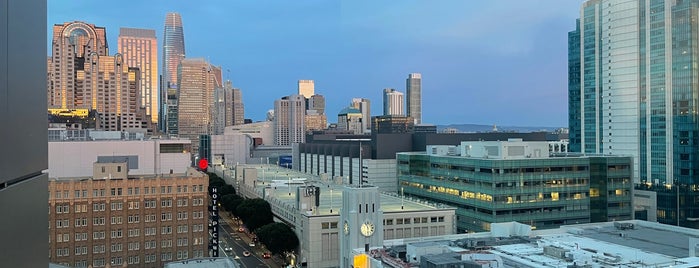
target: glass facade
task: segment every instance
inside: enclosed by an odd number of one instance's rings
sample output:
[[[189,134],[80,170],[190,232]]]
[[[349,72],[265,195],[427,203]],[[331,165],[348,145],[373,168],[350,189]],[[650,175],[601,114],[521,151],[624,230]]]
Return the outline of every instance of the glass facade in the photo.
[[[569,152],[581,152],[581,114],[580,77],[580,20],[576,20],[576,30],[568,33],[568,89],[569,111]]]
[[[427,199],[457,207],[457,227],[459,231],[490,231],[490,223],[516,221],[539,228],[555,228],[561,225],[570,224],[631,219],[632,161],[631,157],[588,157],[584,156],[576,157],[527,158],[521,159],[490,159],[453,156],[429,155],[422,153],[398,153],[397,157],[399,187],[405,194]]]
[[[180,63],[185,57],[184,35],[181,17],[179,13],[168,13],[166,16],[164,30],[163,41],[163,60],[160,99],[161,114],[168,114],[167,110],[171,108],[173,102],[176,106],[177,100],[171,101],[169,100],[178,94],[170,94],[171,89],[177,90],[178,76],[177,70]],[[161,118],[168,120],[165,122],[161,122],[161,128],[168,127],[173,124],[169,122],[171,119],[178,120],[169,116]],[[175,133],[167,132],[173,134]]]
[[[634,155],[635,167],[634,182],[652,186],[651,189],[662,189],[676,185],[690,189],[699,183],[699,130],[697,110],[699,90],[699,78],[696,74],[699,63],[699,27],[696,23],[699,13],[699,0],[676,1],[662,0],[639,1],[635,0],[598,0],[585,2],[582,7],[580,23],[576,30],[569,33],[569,67],[578,63],[581,70],[580,95],[582,102],[579,111],[574,99],[575,93],[576,76],[569,75],[571,143],[571,149],[576,149],[576,134],[581,132],[580,151],[608,154]],[[661,202],[658,194],[658,219],[662,222],[669,222],[667,215],[678,212],[677,202]],[[687,212],[699,201],[691,198],[693,191],[688,189],[686,197],[680,192],[679,200],[687,200]],[[580,47],[576,47],[575,35],[580,33]],[[576,118],[573,113],[579,113],[581,118]],[[581,49],[576,56],[575,48]],[[579,122],[580,131],[576,130]]]

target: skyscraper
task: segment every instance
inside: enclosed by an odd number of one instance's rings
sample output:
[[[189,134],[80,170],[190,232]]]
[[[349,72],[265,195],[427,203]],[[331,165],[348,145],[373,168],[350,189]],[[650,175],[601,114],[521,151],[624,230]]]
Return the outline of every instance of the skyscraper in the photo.
[[[360,111],[362,116],[360,121],[362,126],[359,134],[369,132],[371,127],[370,120],[371,122],[371,116],[370,107],[371,107],[369,99],[361,98],[353,98],[352,101],[351,106]]]
[[[296,143],[301,143],[305,142],[305,98],[300,95],[290,95],[274,101],[274,121],[275,145],[287,146]]]
[[[383,96],[383,115],[393,115],[404,116],[404,104],[403,106],[404,99],[404,95],[403,93],[390,88],[385,88]]]
[[[179,13],[170,12],[166,14],[163,39],[163,65],[161,78],[160,97],[161,114],[168,115],[161,120],[161,130],[166,130],[170,133],[170,128],[174,128],[174,132],[177,132],[177,118],[172,118],[178,113],[167,113],[169,108],[176,108],[177,104],[177,83],[178,75],[177,71],[180,61],[185,58],[185,48],[182,21]]]
[[[140,72],[140,105],[145,109],[146,115],[150,118],[153,128],[157,125],[159,116],[158,103],[158,63],[157,58],[158,52],[155,31],[150,29],[120,28],[120,33],[118,39],[118,52],[123,55],[126,66],[139,68]]]
[[[215,111],[214,114],[214,134],[218,135],[224,133],[225,127],[235,125],[243,124],[244,118],[244,113],[241,90],[237,88],[233,88],[232,82],[229,80],[224,83],[223,87],[219,87],[215,89],[214,96],[215,103],[214,106]]]
[[[52,56],[49,61],[48,107],[56,109],[83,109],[96,110],[99,115],[98,128],[106,130],[122,130],[130,128],[146,128],[149,121],[146,117],[146,111],[142,107],[138,93],[141,81],[140,70],[136,68],[130,68],[121,54],[108,57],[105,28],[77,21],[54,25],[54,31],[52,43]]]
[[[178,126],[179,136],[192,140],[192,150],[195,154],[198,153],[200,135],[210,135],[213,133],[214,121],[214,92],[216,87],[222,87],[221,80],[222,76],[220,67],[214,66],[202,58],[195,58],[193,59],[183,59],[178,70],[178,82],[179,88],[177,97],[178,101]]]
[[[569,99],[571,148],[587,153],[630,155],[634,157],[634,182],[658,186],[658,221],[673,224],[687,222],[689,218],[699,217],[699,210],[693,197],[660,197],[667,192],[680,193],[679,189],[672,185],[699,185],[699,119],[697,98],[699,94],[699,79],[696,74],[699,60],[699,50],[695,44],[699,33],[699,27],[695,22],[699,0],[688,1],[590,0],[582,4],[579,21],[575,30],[569,33]],[[684,203],[682,210],[677,211],[680,203]]]
[[[298,95],[302,95],[303,97],[307,99],[314,95],[314,80],[298,80]]]
[[[416,124],[421,124],[421,73],[411,73],[406,80],[406,91],[407,97],[406,102],[407,116],[414,118]]]

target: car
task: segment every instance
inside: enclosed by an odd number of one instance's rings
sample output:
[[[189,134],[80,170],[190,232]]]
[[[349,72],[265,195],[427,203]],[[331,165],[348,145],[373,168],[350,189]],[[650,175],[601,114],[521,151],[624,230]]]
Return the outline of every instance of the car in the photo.
[[[249,245],[251,247],[255,247],[255,243],[254,242],[250,242]]]
[[[264,252],[262,255],[263,258],[267,259],[271,258],[271,253],[269,252]]]
[[[251,256],[251,253],[248,251],[244,251],[243,254],[243,256],[247,257]]]
[[[227,252],[231,252],[233,249],[230,247],[226,247],[224,250]]]
[[[243,227],[239,227],[241,228],[238,228],[238,232],[242,232],[240,233],[244,232],[244,228]]]

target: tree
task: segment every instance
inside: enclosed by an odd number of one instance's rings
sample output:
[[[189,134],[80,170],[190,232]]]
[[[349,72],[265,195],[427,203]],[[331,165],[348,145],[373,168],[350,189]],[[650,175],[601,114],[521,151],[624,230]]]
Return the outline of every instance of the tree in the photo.
[[[257,197],[256,199],[246,199],[239,204],[236,208],[237,215],[242,219],[246,226],[250,231],[253,231],[260,227],[273,222],[273,216],[270,204],[266,201]]]
[[[221,198],[221,202],[225,210],[226,210],[236,215],[238,214],[236,210],[237,206],[245,200],[241,197],[235,194],[226,194],[228,195],[223,195]]]
[[[298,238],[292,229],[287,225],[283,223],[270,223],[259,228],[256,232],[258,238],[272,253],[277,254],[294,250],[299,246],[299,242]]]

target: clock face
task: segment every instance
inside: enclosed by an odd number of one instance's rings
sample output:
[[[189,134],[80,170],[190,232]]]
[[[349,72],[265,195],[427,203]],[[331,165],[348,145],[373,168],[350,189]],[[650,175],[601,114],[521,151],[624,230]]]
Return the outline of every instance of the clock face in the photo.
[[[362,224],[360,230],[362,234],[363,235],[367,237],[371,236],[374,233],[375,227],[373,223],[369,221],[366,221],[366,222]]]
[[[343,228],[345,236],[346,235],[348,235],[350,230],[349,225],[347,221],[345,221],[344,224]]]

